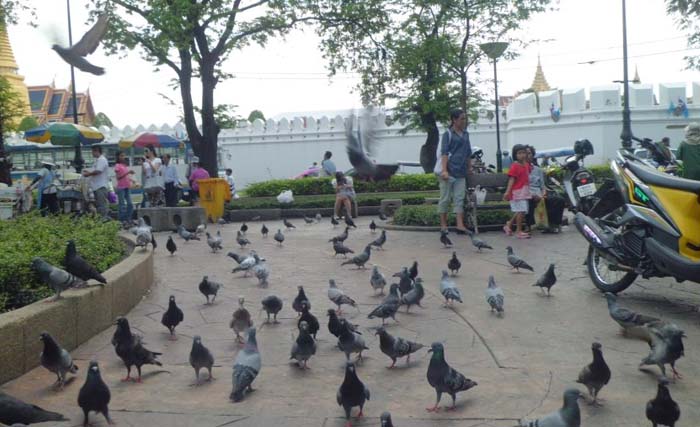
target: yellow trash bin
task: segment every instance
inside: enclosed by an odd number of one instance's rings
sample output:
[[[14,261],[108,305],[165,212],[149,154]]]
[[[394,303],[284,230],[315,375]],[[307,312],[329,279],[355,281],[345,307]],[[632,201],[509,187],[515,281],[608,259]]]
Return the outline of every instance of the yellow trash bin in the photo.
[[[215,222],[216,221],[223,216],[225,202],[231,200],[230,189],[225,179],[219,178],[211,178],[209,179],[202,179],[198,180],[200,202],[200,206],[205,209],[208,219]]]

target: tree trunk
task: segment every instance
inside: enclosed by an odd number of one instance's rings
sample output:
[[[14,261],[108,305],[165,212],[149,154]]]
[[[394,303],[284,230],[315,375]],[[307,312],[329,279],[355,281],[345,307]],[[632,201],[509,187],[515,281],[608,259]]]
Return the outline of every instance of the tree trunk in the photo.
[[[218,177],[218,136],[220,129],[215,119],[214,110],[214,92],[217,82],[214,72],[214,65],[213,61],[204,61],[203,59],[201,66],[202,102],[201,116],[202,124],[202,141],[200,149],[200,158],[202,165],[209,173],[211,177]]]
[[[420,163],[423,168],[425,173],[433,173],[437,160],[437,150],[439,142],[439,132],[434,112],[430,112],[426,114],[421,114],[421,120],[423,129],[427,131],[426,143],[421,147],[420,154]]]
[[[9,185],[7,186],[12,186],[11,173],[11,164],[9,159],[9,155],[5,152],[4,135],[4,127],[0,124],[0,182]]]
[[[192,76],[192,61],[190,52],[186,49],[180,49],[179,53],[181,61],[181,66],[179,74],[179,85],[181,94],[183,111],[185,125],[189,140],[195,155],[200,156],[202,143],[202,137],[197,126],[194,111],[194,106],[192,98],[191,84]]]
[[[460,108],[465,112],[465,116],[467,120],[467,127],[469,123],[468,96],[468,86],[467,73],[465,70],[461,70],[459,74],[460,74],[460,84],[461,90],[459,100],[460,104]]]

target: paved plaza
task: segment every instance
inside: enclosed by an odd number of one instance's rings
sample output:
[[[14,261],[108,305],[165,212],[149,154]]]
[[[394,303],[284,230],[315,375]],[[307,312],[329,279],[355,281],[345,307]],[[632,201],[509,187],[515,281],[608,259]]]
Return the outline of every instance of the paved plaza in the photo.
[[[582,426],[650,426],[644,415],[645,403],[655,395],[658,367],[638,370],[639,361],[649,353],[646,343],[621,336],[618,325],[609,318],[605,299],[593,286],[582,264],[587,247],[573,226],[556,235],[536,235],[530,240],[519,240],[494,232],[481,234],[496,250],[476,253],[466,237],[450,234],[463,267],[455,279],[465,302],[446,309],[439,293],[440,271],[444,269],[453,250],[442,248],[437,233],[389,231],[384,251],[373,251],[370,262],[388,276],[417,259],[427,293],[422,308],[400,309],[396,322],[388,320],[389,333],[428,345],[434,341],[444,341],[447,362],[479,385],[458,395],[456,411],[431,414],[424,409],[434,404],[435,394],[426,379],[429,356],[425,348],[413,356],[408,367],[402,359],[394,370],[385,369],[391,362],[380,350],[374,330],[382,321],[366,317],[382,297],[373,295],[369,282],[370,271],[340,266],[342,256],[334,260],[328,238],[340,233],[325,217],[321,224],[306,225],[299,219],[280,249],[271,237],[282,222],[267,222],[271,236],[264,240],[259,234],[261,223],[248,223],[252,248],[267,260],[271,273],[269,288],[258,288],[256,279],[230,273],[236,262],[225,255],[230,249],[242,254],[234,240],[239,224],[208,227],[223,232],[225,251],[213,255],[204,241],[186,243],[175,235],[179,251],[171,257],[164,248],[168,233],[156,234],[159,246],[155,253],[156,280],[149,295],[127,316],[133,328],[144,335],[147,348],[162,352],[163,367],[145,366],[143,384],[119,382],[127,372],[110,343],[113,327],[71,352],[80,367],[79,375],[62,392],[51,388],[56,376],[40,367],[1,387],[3,391],[51,410],[58,410],[72,419],[64,425],[82,425],[82,413],[76,402],[89,359],[99,359],[104,380],[112,390],[111,414],[120,426],[277,427],[332,427],[344,425],[343,409],[336,404],[336,392],[343,379],[345,355],[336,348],[336,339],[327,331],[325,309],[333,307],[326,295],[329,277],[359,303],[359,311],[345,307],[348,319],[359,325],[370,349],[358,367],[358,376],[372,390],[363,421],[353,420],[353,425],[378,426],[380,413],[390,410],[396,427],[439,426],[515,426],[519,418],[542,415],[561,406],[563,389],[573,386],[581,368],[592,360],[590,344],[598,340],[613,374],[610,384],[601,391],[604,407],[591,407],[581,400]],[[670,392],[683,410],[679,426],[700,426],[700,386],[699,325],[700,285],[664,280],[641,280],[619,296],[620,305],[677,323],[687,332],[685,355],[676,365],[685,378],[670,385]],[[232,362],[240,348],[228,324],[240,294],[245,297],[256,324],[263,367],[254,384],[256,391],[239,403],[230,402]],[[303,285],[321,325],[317,353],[309,362],[310,370],[302,371],[288,357],[296,333],[296,315],[290,307],[299,285]],[[194,372],[188,361],[193,335],[200,335],[215,357],[214,381],[193,388]],[[172,293],[185,313],[185,320],[177,329],[179,340],[171,342],[160,320]],[[505,293],[505,314],[501,319],[490,312],[483,296],[490,273]],[[263,324],[265,314],[259,314],[260,300],[271,293],[280,296],[285,302],[277,325]],[[556,262],[558,281],[548,298],[531,286],[550,262]],[[368,228],[370,217],[363,217],[345,244],[358,252],[375,237]],[[204,274],[226,285],[210,307],[196,287]],[[534,266],[536,273],[513,273],[506,262],[507,245]],[[93,425],[107,425],[101,416],[91,414]],[[443,395],[442,405],[450,404],[449,396]]]

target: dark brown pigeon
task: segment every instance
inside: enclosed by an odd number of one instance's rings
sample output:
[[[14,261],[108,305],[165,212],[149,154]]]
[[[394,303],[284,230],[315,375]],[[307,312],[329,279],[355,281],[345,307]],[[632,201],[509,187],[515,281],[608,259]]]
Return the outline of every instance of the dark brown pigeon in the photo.
[[[104,68],[93,65],[86,60],[85,56],[94,53],[105,34],[108,28],[109,17],[104,13],[97,20],[91,29],[75,44],[67,49],[55,44],[52,47],[64,61],[82,71],[102,76],[105,72]]]

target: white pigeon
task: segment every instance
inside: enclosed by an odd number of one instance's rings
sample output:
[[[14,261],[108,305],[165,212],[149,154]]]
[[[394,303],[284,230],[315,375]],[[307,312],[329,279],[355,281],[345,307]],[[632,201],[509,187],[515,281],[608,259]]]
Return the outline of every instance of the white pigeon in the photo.
[[[343,291],[337,287],[335,280],[329,278],[329,287],[327,293],[328,297],[330,301],[337,305],[338,309],[336,313],[341,314],[341,307],[343,304],[352,306],[357,308],[357,304],[353,299],[346,295],[345,295]]]

